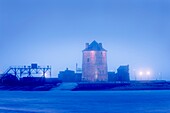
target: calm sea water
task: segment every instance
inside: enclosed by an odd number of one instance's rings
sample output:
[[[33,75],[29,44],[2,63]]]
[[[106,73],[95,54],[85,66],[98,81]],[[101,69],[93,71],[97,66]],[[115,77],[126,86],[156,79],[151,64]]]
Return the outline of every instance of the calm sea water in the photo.
[[[76,92],[70,91],[59,91],[39,92],[19,91],[0,91],[0,113],[170,113],[170,91],[164,91],[166,90],[162,91],[74,91]]]

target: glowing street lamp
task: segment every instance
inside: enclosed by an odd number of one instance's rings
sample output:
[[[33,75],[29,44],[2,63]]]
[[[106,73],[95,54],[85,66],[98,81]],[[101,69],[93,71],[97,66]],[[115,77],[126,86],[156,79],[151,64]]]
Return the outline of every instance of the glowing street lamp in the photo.
[[[141,72],[140,70],[139,75],[141,75],[142,77],[143,74],[142,70]]]
[[[138,70],[138,75],[139,79],[144,80],[150,80],[152,78],[152,74],[153,76],[152,70],[148,69],[140,69],[142,70]]]
[[[150,71],[148,71],[147,70],[146,75],[150,75]]]

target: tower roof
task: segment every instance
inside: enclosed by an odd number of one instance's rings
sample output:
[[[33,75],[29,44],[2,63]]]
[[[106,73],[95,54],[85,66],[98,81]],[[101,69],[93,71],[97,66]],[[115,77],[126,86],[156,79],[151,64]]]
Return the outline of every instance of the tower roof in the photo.
[[[89,45],[87,42],[86,47],[83,51],[107,51],[102,47],[102,43],[97,43],[95,40]]]

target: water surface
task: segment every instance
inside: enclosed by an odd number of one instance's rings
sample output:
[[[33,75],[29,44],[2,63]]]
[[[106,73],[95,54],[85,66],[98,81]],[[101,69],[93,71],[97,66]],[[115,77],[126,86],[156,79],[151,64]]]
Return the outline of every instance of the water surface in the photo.
[[[165,90],[161,91],[59,91],[55,90],[57,91],[35,91],[31,92],[27,91],[0,91],[0,113],[170,113],[170,91]]]

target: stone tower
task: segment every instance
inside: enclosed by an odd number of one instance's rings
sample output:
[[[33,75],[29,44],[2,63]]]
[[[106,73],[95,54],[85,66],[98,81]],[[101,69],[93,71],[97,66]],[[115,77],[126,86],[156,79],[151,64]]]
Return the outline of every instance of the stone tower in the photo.
[[[98,43],[95,41],[93,41],[89,46],[89,43],[86,43],[86,47],[83,51],[83,55],[82,70],[82,80],[85,81],[107,81],[108,79],[107,62],[107,58],[106,53],[107,51],[102,47],[102,43]]]

